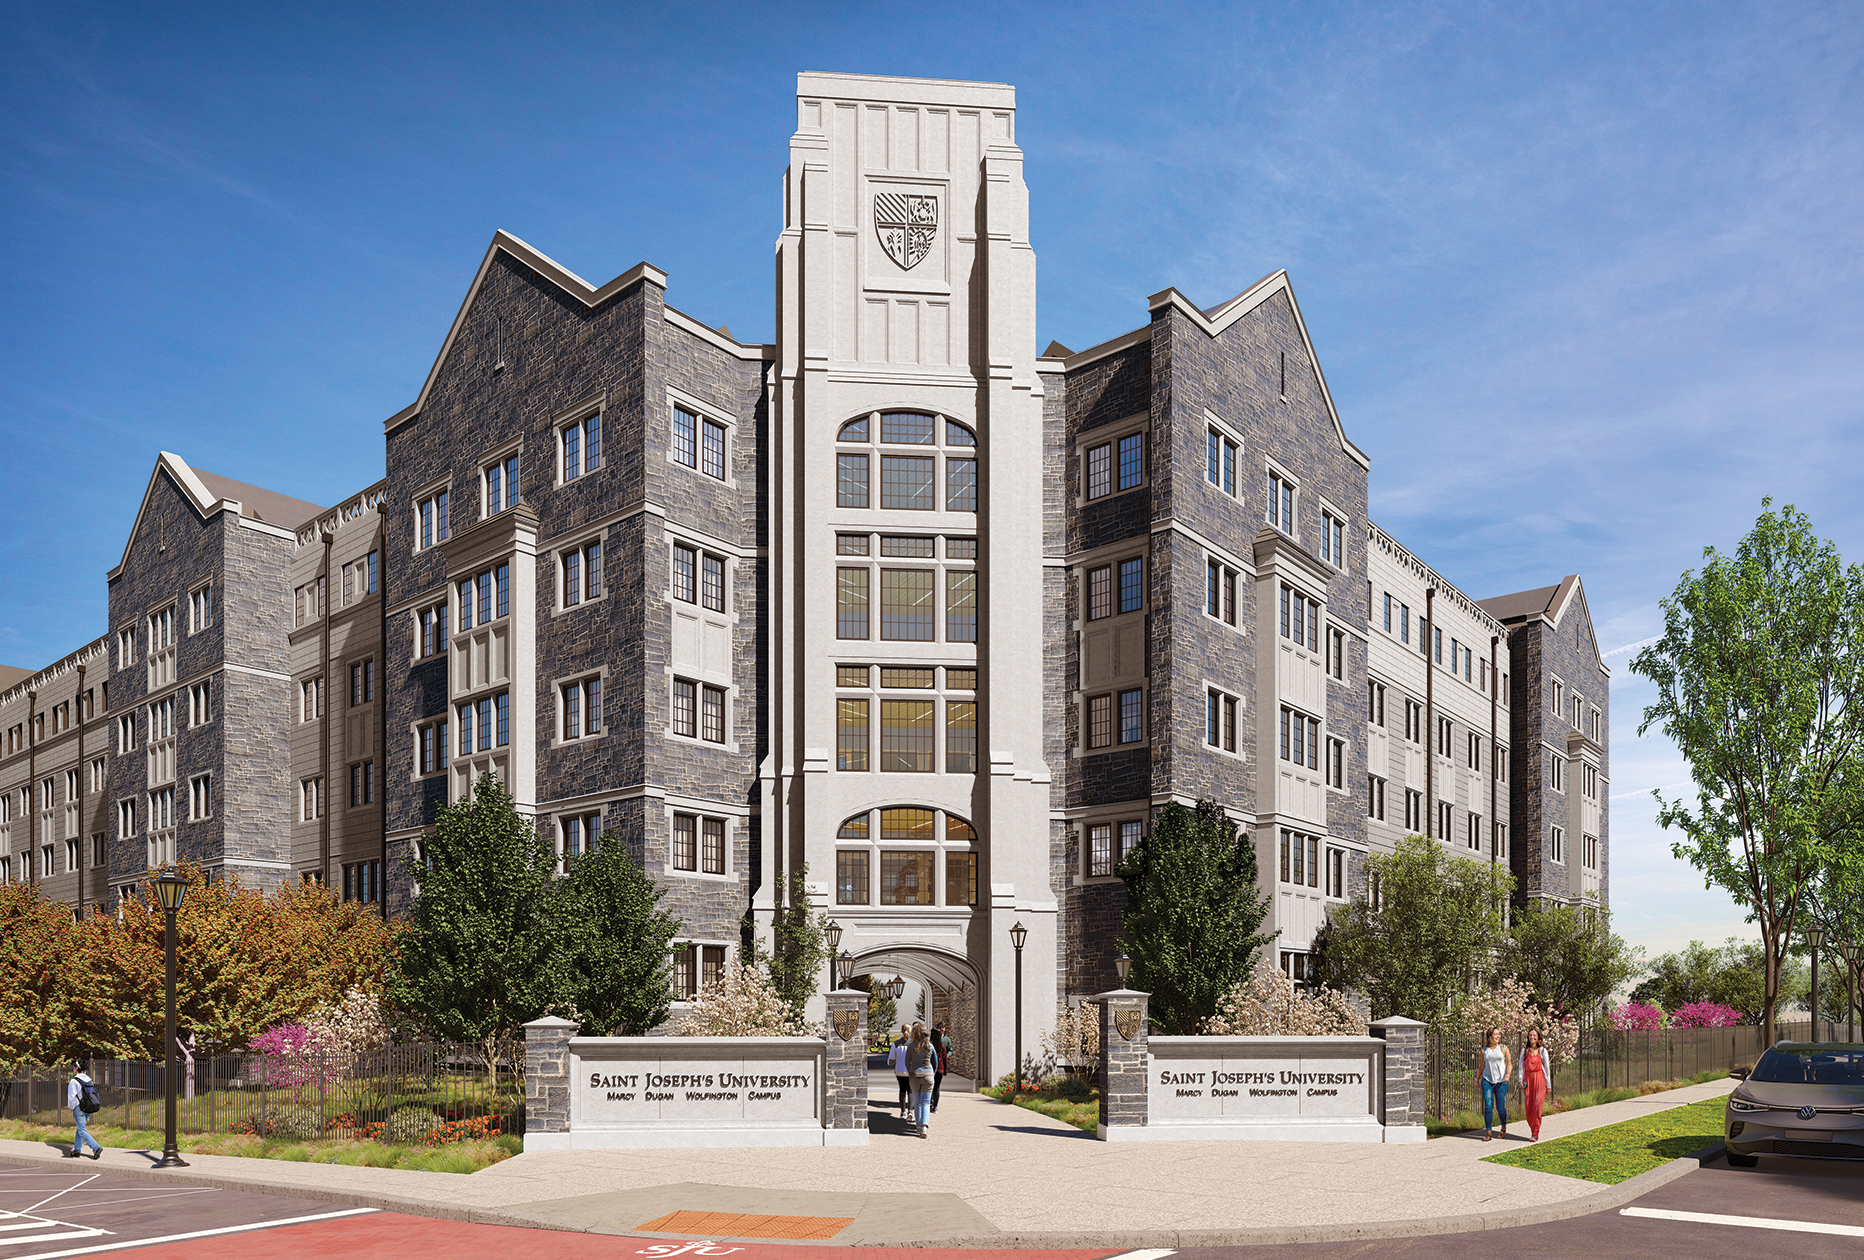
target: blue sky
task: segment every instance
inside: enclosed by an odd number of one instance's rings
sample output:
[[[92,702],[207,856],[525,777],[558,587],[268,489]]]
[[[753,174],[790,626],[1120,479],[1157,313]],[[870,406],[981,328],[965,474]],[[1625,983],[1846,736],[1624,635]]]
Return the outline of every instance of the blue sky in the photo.
[[[1708,543],[1727,548],[1753,523],[1763,494],[1800,505],[1848,557],[1864,558],[1864,507],[1852,486],[1864,392],[1864,299],[1860,299],[1863,17],[1846,4],[984,6],[106,5],[11,4],[0,18],[0,211],[13,244],[0,320],[0,429],[11,475],[1,525],[0,662],[38,667],[104,631],[105,586],[159,448],[218,473],[328,504],[381,476],[380,421],[412,400],[494,229],[508,229],[597,283],[646,258],[669,272],[672,303],[749,341],[772,333],[771,257],[798,69],[998,80],[1016,84],[1041,288],[1038,336],[1080,348],[1144,323],[1145,295],[1171,284],[1208,306],[1280,266],[1290,271],[1349,435],[1372,456],[1373,517],[1476,597],[1584,576],[1601,642],[1618,649],[1654,634],[1660,599]],[[1674,749],[1635,730],[1650,691],[1613,655],[1613,898],[1618,930],[1653,951],[1745,930],[1731,904],[1670,856],[1647,792],[1688,780]]]

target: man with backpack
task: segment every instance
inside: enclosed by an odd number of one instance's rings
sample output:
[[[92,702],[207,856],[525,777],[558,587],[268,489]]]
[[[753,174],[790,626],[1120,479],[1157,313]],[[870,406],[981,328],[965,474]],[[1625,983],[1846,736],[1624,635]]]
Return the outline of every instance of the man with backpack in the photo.
[[[76,1132],[73,1150],[67,1154],[67,1158],[81,1158],[86,1142],[92,1148],[91,1159],[101,1159],[102,1146],[89,1134],[87,1125],[89,1116],[101,1110],[102,1102],[99,1090],[88,1074],[88,1061],[78,1060],[74,1063],[75,1073],[68,1086],[67,1103],[75,1118]]]

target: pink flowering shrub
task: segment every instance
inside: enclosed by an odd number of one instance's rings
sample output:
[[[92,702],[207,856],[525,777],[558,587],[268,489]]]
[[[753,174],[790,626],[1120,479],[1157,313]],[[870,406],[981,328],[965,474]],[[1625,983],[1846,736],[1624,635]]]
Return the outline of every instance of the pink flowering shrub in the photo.
[[[253,1056],[246,1073],[252,1084],[272,1089],[297,1090],[319,1083],[319,1065],[331,1070],[336,1064],[324,1062],[335,1048],[327,1032],[314,1026],[293,1022],[277,1025],[252,1038],[249,1044],[249,1053]]]
[[[1744,1020],[1743,1013],[1725,1005],[1713,1002],[1704,1001],[1681,1006],[1670,1017],[1669,1028],[1725,1028],[1739,1026]]]
[[[1667,1025],[1668,1017],[1662,1009],[1654,1004],[1628,1003],[1611,1010],[1611,1020],[1613,1028],[1622,1031],[1651,1031],[1661,1029]]]

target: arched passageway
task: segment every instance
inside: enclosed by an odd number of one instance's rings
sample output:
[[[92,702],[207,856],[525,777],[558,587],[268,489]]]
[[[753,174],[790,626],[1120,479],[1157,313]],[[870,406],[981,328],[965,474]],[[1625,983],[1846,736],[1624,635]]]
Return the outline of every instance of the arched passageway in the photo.
[[[854,958],[852,974],[873,976],[876,981],[900,975],[925,987],[929,994],[928,1013],[930,1023],[944,1022],[953,1043],[950,1074],[975,1083],[980,1063],[985,1062],[983,996],[977,968],[964,956],[925,946],[900,945],[877,948]]]

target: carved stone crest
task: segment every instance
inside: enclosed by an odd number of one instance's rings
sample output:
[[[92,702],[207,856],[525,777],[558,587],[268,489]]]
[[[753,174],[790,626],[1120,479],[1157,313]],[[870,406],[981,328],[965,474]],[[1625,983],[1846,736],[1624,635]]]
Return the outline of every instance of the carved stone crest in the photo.
[[[938,197],[931,195],[887,193],[876,193],[874,197],[874,219],[877,235],[888,256],[903,269],[911,269],[929,254],[938,226]]]
[[[832,1021],[833,1027],[838,1036],[845,1040],[852,1040],[859,1029],[861,1012],[853,1008],[834,1011]]]
[[[1139,1030],[1141,1021],[1141,1012],[1135,1008],[1128,1008],[1116,1011],[1114,1021],[1115,1027],[1124,1040],[1131,1041]]]

